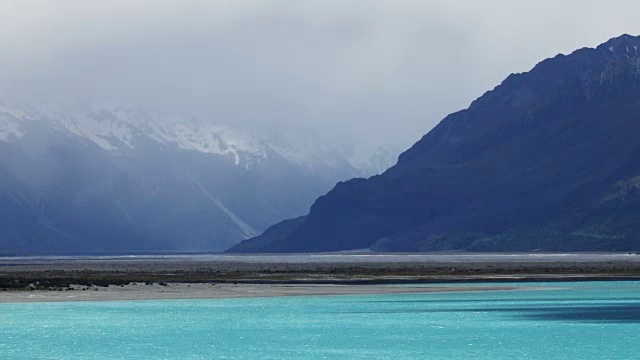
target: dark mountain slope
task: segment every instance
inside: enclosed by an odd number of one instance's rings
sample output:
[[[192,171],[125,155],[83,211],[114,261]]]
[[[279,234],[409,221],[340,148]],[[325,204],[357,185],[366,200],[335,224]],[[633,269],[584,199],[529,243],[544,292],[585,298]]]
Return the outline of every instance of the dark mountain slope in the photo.
[[[307,218],[279,226],[278,239],[273,241],[270,231],[229,250],[246,252],[259,251],[295,252],[302,251],[330,251],[366,248],[387,251],[428,251],[464,249],[473,251],[592,250],[640,250],[640,83],[640,38],[624,35],[592,49],[588,48],[543,61],[528,73],[511,75],[500,85],[477,100],[467,109],[450,115],[399,158],[398,163],[383,175],[340,183],[330,192],[317,200]]]

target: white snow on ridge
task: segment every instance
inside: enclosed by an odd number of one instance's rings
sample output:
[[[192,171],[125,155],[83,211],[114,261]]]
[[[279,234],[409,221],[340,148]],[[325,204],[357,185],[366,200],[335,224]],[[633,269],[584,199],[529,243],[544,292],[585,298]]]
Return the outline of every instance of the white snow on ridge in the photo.
[[[134,148],[132,141],[133,139],[132,130],[126,123],[110,118],[100,118],[100,114],[92,113],[77,113],[70,116],[69,114],[61,114],[53,118],[60,122],[67,130],[76,135],[87,139],[106,150],[112,151],[121,149],[121,143],[132,149]]]
[[[20,138],[24,135],[21,131],[17,123],[9,122],[0,122],[0,141],[9,141],[13,137]]]
[[[16,108],[7,106],[1,103],[0,104],[0,116],[10,116],[16,119],[23,119],[28,120],[33,119],[33,116],[23,110]]]
[[[203,121],[192,117],[160,116],[142,111],[131,106],[114,103],[95,104],[87,107],[72,107],[44,105],[35,107],[9,106],[0,102],[0,142],[16,141],[25,135],[21,126],[25,121],[48,122],[58,131],[65,131],[92,143],[106,151],[127,153],[140,145],[140,140],[152,141],[163,146],[174,147],[181,150],[223,156],[236,165],[249,169],[263,163],[274,155],[288,162],[312,169],[352,166],[357,169],[364,165],[352,160],[338,148],[332,147],[323,142],[293,133],[286,137],[267,140],[208,121]]]
[[[4,114],[0,113],[0,141],[9,141],[13,137],[17,138],[21,138],[24,134],[20,129],[20,124],[16,121],[11,121],[3,118]]]
[[[256,140],[245,134],[231,130],[221,126],[193,120],[178,120],[180,121],[171,122],[163,138],[164,141],[174,143],[182,150],[191,150],[205,153],[232,156],[236,165],[241,165],[241,158],[250,158],[256,161],[267,158],[267,154],[263,146]]]
[[[8,141],[12,138],[20,139],[24,136],[20,125],[22,121],[26,121],[33,120],[33,116],[22,110],[13,108],[0,103],[0,141]]]
[[[29,114],[17,107],[0,105],[0,140],[9,141],[12,136],[19,138],[24,135],[20,130],[20,123],[30,120],[49,121],[58,129],[62,129],[87,140],[108,151],[123,151],[135,148],[137,137],[146,137],[160,144],[172,144],[182,150],[227,156],[231,157],[236,165],[249,165],[267,157],[267,147],[257,140],[246,134],[217,125],[191,118],[159,117],[130,108],[120,106],[96,105],[86,109],[58,107],[42,107]]]
[[[268,144],[269,148],[283,158],[289,161],[294,163],[307,165],[308,167],[312,167],[316,166],[321,163],[326,163],[319,160],[319,158],[304,150],[288,148],[281,146],[273,144]]]

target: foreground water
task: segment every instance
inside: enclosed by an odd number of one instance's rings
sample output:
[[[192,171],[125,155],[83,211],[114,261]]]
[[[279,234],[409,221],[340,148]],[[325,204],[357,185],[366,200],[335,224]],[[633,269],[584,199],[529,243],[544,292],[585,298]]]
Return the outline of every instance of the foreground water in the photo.
[[[527,290],[458,293],[234,299],[0,304],[0,359],[321,359],[325,358],[374,359],[640,359],[640,282],[520,283]]]

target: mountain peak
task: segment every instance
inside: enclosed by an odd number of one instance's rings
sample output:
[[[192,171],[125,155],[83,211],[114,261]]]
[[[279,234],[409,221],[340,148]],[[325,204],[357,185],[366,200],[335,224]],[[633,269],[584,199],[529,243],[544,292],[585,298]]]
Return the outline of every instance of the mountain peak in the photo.
[[[619,53],[624,54],[637,55],[636,51],[637,51],[640,46],[640,36],[635,36],[627,34],[622,35],[617,37],[612,38],[606,42],[598,46],[597,49],[606,50],[612,53]]]
[[[622,35],[615,37],[612,38],[608,40],[604,43],[599,46],[603,46],[626,45],[640,45],[640,36],[636,36],[628,34],[622,34]]]
[[[330,192],[317,200],[306,218],[284,223],[230,251],[300,252],[349,250],[366,248],[383,251],[600,251],[604,250],[627,251],[640,249],[640,225],[635,221],[640,215],[640,165],[637,160],[640,150],[638,111],[640,107],[640,36],[622,35],[594,48],[585,48],[542,61],[529,72],[511,75],[501,84],[472,103],[469,108],[449,115],[412,147],[401,155],[397,164],[379,176],[340,183]]]

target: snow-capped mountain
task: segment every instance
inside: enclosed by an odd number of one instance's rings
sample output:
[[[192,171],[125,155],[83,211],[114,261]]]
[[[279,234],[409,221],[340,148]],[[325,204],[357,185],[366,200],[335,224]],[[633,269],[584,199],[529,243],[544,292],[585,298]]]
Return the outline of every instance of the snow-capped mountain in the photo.
[[[303,147],[290,141],[260,138],[237,130],[192,117],[160,116],[119,104],[102,104],[83,107],[45,106],[19,106],[0,103],[0,252],[196,251],[216,251],[258,234],[273,222],[305,213],[315,197],[325,193],[338,181],[353,177],[373,174],[372,169],[355,166],[339,149],[324,145]]]
[[[104,150],[121,153],[127,153],[136,149],[136,143],[142,139],[150,140],[158,144],[183,150],[221,156],[228,158],[238,165],[248,169],[263,162],[273,155],[282,157],[290,161],[311,167],[324,165],[333,166],[338,162],[345,161],[345,157],[337,156],[337,151],[327,156],[335,148],[323,149],[320,154],[314,154],[314,150],[292,147],[291,142],[275,143],[259,139],[245,132],[238,131],[218,124],[192,117],[162,116],[153,115],[130,106],[111,103],[99,104],[84,108],[52,107],[24,107],[8,106],[0,103],[0,140],[7,141],[20,139],[24,137],[26,129],[32,125],[41,126],[45,123],[53,125],[55,130],[67,132],[94,144]]]

